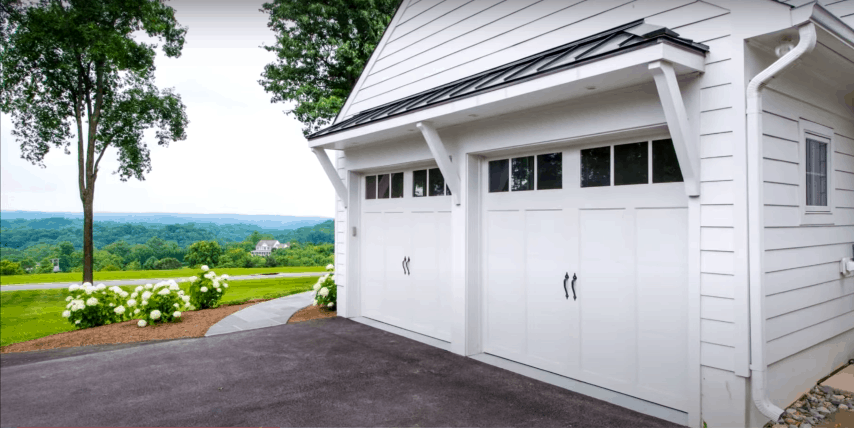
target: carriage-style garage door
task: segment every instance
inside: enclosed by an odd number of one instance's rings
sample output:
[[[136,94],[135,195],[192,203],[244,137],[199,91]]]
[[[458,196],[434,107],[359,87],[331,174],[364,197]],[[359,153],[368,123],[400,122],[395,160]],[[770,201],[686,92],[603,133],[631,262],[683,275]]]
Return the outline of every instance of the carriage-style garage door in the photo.
[[[484,163],[483,227],[485,312],[484,347],[485,352],[687,412],[687,200],[671,140],[647,141],[490,159]]]
[[[361,301],[363,316],[446,341],[450,341],[451,273],[451,198],[438,167],[363,176],[362,181],[365,189],[362,202]]]

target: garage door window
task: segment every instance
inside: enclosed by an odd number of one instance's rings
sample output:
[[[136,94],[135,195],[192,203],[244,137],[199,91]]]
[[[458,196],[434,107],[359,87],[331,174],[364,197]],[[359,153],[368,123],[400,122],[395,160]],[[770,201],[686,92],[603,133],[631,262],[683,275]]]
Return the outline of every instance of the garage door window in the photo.
[[[511,192],[537,190],[562,189],[562,153],[550,153],[540,155],[490,161],[488,170],[489,176],[489,192]]]
[[[398,173],[375,175],[365,177],[365,199],[378,199],[403,198],[403,172]]]
[[[624,144],[614,146],[614,184],[618,185],[647,184],[649,180],[648,175],[649,164],[648,159],[648,142],[638,142],[640,143]]]
[[[595,148],[581,150],[581,187],[593,187],[661,183],[682,182],[683,180],[673,144],[671,139],[650,141]],[[613,158],[613,184],[611,180],[612,160]]]
[[[683,182],[683,179],[674,147],[671,139],[652,141],[652,165],[653,183]]]
[[[581,150],[581,187],[598,187],[610,185],[610,146],[604,147]]]
[[[430,169],[413,171],[413,182],[412,197],[418,197],[451,195],[450,191],[446,184],[443,176],[439,168],[434,168]]]

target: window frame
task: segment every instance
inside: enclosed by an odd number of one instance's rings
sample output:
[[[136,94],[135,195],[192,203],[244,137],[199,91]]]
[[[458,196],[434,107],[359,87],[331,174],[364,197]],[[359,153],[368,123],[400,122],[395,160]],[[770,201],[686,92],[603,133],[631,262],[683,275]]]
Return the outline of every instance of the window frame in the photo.
[[[799,135],[798,139],[799,149],[799,198],[801,225],[835,225],[836,214],[835,199],[834,194],[836,194],[834,160],[835,146],[834,129],[803,118],[799,118]],[[807,137],[827,144],[827,206],[808,206],[806,199],[806,157]]]
[[[362,173],[361,182],[362,189],[361,192],[361,201],[385,201],[402,199],[406,197],[406,173],[411,171],[397,171],[393,171],[373,173]],[[393,189],[394,183],[394,175],[400,173],[404,174],[403,193],[401,197],[394,197]],[[389,175],[389,198],[380,198],[379,187],[380,177],[384,175]],[[374,177],[374,182],[375,190],[374,198],[367,198],[367,182],[369,177]]]

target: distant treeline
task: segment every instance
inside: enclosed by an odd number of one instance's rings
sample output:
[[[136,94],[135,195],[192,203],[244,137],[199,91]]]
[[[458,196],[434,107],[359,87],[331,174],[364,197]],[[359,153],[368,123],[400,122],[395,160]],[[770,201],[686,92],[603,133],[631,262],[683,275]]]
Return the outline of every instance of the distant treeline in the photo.
[[[313,226],[271,233],[263,233],[249,226],[239,225],[222,226],[206,224],[201,227],[194,224],[158,226],[145,226],[107,222],[96,222],[94,228],[95,242],[94,267],[96,271],[171,269],[203,264],[219,267],[325,266],[333,261],[333,220]],[[52,271],[51,259],[58,259],[61,272],[82,271],[82,244],[82,231],[82,221],[78,229],[77,220],[56,218],[36,220],[14,220],[7,223],[14,226],[8,229],[4,226],[0,232],[3,245],[0,249],[0,274],[47,273]],[[260,239],[272,239],[290,243],[290,248],[275,250],[269,257],[257,257],[250,254]],[[7,235],[18,236],[26,233],[34,235],[28,240],[36,244],[16,248],[8,244]],[[238,236],[236,231],[243,228],[249,229]]]
[[[157,237],[165,241],[173,241],[180,247],[185,248],[197,241],[215,241],[222,245],[232,242],[239,242],[255,231],[269,235],[281,242],[293,241],[316,244],[333,243],[332,220],[315,225],[291,230],[276,230],[260,229],[256,226],[241,224],[219,225],[212,223],[192,223],[169,225],[123,223],[104,221],[95,221],[93,229],[94,247],[100,248],[118,241],[124,241],[130,245],[147,243],[151,238]],[[22,219],[0,220],[0,246],[7,248],[23,249],[40,244],[57,245],[61,242],[69,242],[77,249],[82,249],[83,241],[83,221],[78,219],[55,218],[32,220]]]

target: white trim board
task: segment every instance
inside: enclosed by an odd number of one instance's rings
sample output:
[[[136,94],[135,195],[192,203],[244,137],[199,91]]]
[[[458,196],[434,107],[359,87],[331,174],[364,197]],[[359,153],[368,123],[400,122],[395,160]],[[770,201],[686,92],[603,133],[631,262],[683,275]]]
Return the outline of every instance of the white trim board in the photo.
[[[556,374],[485,353],[468,356],[478,361],[519,374],[584,395],[598,399],[609,403],[684,426],[688,426],[688,414],[683,412],[623,394]]]
[[[446,351],[450,351],[450,343],[411,331],[365,317],[360,316],[358,317],[349,318],[350,320],[391,333],[401,336],[432,346],[442,349]]]

